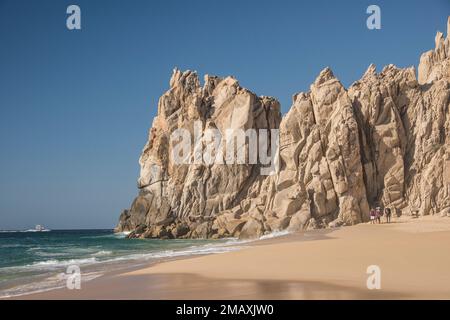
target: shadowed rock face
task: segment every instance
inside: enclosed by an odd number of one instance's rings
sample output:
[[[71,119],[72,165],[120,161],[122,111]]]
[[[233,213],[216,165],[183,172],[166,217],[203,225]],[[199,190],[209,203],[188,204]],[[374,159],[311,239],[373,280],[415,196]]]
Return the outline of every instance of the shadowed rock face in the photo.
[[[195,137],[206,135],[206,129],[218,129],[224,138],[227,129],[255,129],[257,133],[261,129],[278,129],[281,118],[279,103],[275,99],[267,97],[260,97],[241,87],[235,79],[230,77],[224,79],[206,76],[204,85],[200,86],[198,77],[195,72],[175,70],[170,81],[170,89],[159,99],[158,114],[154,120],[147,142],[140,158],[141,171],[138,183],[140,193],[133,203],[130,210],[122,214],[117,230],[132,230],[137,231],[131,236],[138,235],[144,237],[209,237],[220,232],[220,236],[229,236],[231,231],[217,230],[213,233],[213,225],[217,217],[229,209],[235,208],[234,215],[238,220],[243,211],[239,208],[241,201],[258,197],[259,188],[266,176],[260,175],[260,165],[226,164],[207,164],[202,161],[197,161],[197,153],[193,150],[200,150],[202,142]],[[171,138],[176,129],[186,129],[193,145],[191,155],[186,154],[187,164],[174,161],[172,152],[178,141]],[[242,223],[231,230],[235,233],[243,227]],[[265,152],[270,155],[270,144]]]
[[[346,90],[328,67],[322,71],[311,86],[309,92],[295,94],[290,111],[281,119],[279,103],[274,98],[260,97],[241,87],[235,79],[206,76],[202,87],[195,72],[174,70],[170,83],[170,88],[159,100],[158,113],[153,122],[147,142],[140,158],[141,173],[138,181],[139,193],[129,209],[121,214],[116,231],[131,231],[129,237],[183,238],[256,237],[272,231],[287,229],[292,231],[341,225],[349,225],[367,221],[369,208],[376,205],[390,206],[399,214],[429,214],[450,215],[450,38],[437,33],[435,50],[423,54],[420,60],[417,80],[414,68],[399,69],[391,64],[378,73],[372,64],[362,78]],[[260,138],[260,129],[279,129],[279,144],[275,159],[277,171],[271,175],[261,175],[262,164],[207,164],[199,160],[196,152],[184,155],[189,161],[188,165],[175,162],[172,153],[177,142],[170,137],[178,129],[186,129],[193,142],[192,151],[205,149],[204,143],[196,138],[207,135],[207,129],[219,129],[223,145],[226,129],[256,129],[258,142]],[[247,161],[253,153],[247,142],[244,147]],[[263,151],[270,155],[274,144],[270,140]],[[225,155],[215,154],[219,158]]]

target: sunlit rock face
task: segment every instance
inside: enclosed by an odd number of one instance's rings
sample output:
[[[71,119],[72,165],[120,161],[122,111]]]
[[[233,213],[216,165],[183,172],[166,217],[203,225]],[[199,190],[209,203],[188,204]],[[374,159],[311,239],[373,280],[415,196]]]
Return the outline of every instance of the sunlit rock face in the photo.
[[[446,38],[441,32],[436,35],[436,48],[421,55],[417,78],[414,67],[401,69],[389,64],[379,74],[371,64],[362,78],[346,89],[327,67],[322,71],[306,93],[295,94],[289,112],[281,119],[279,101],[269,97],[259,96],[240,86],[236,79],[205,76],[203,86],[195,72],[174,70],[169,89],[159,100],[158,113],[153,121],[146,144],[139,160],[141,171],[138,181],[139,193],[128,210],[122,211],[116,231],[131,231],[129,237],[158,238],[214,238],[229,237],[254,238],[269,232],[287,229],[291,231],[356,224],[367,221],[370,206],[390,206],[396,214],[450,215],[450,39],[447,32]],[[227,164],[224,153],[213,153],[215,161],[205,162],[201,154],[207,147],[209,128],[220,132],[219,145],[226,145],[226,130],[254,130],[242,147],[246,162]],[[270,175],[262,174],[263,164],[248,161],[255,153],[252,141],[260,142],[264,132],[268,142],[258,150],[272,156],[275,164]],[[177,144],[172,135],[180,129],[184,129],[192,144],[192,152],[183,154],[184,163],[175,160],[173,151]],[[274,141],[274,132],[278,133],[276,145]],[[238,150],[230,149],[235,156]]]

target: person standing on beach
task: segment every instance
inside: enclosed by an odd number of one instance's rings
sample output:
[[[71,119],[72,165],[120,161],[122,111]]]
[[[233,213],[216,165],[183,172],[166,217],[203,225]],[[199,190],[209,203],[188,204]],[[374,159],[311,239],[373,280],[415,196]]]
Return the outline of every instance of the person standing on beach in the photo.
[[[390,223],[391,217],[391,209],[388,207],[385,208],[386,222],[389,223]]]
[[[381,220],[382,212],[380,207],[377,207],[376,210],[376,215],[377,223],[380,224],[381,224]]]
[[[375,210],[372,208],[370,211],[370,218],[371,224],[375,224],[375,220],[376,216]]]

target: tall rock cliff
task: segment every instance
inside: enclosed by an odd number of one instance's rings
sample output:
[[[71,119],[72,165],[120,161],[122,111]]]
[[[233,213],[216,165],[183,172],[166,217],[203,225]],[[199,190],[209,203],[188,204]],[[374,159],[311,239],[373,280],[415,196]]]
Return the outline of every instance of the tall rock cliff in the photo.
[[[170,81],[170,89],[159,99],[158,110],[140,159],[141,171],[138,182],[139,192],[130,209],[122,211],[116,231],[131,231],[129,237],[182,238],[257,237],[271,231],[287,229],[292,231],[341,225],[350,225],[367,221],[369,208],[378,205],[391,207],[397,214],[450,215],[450,17],[446,38],[438,31],[436,38],[436,49],[422,54],[417,77],[414,68],[399,69],[391,64],[378,73],[372,64],[361,79],[346,89],[328,68],[322,71],[307,92],[294,95],[291,110],[281,119],[279,103],[272,97],[260,97],[241,87],[235,79],[206,76],[202,87],[196,72],[175,70]],[[225,138],[229,129],[245,131],[248,135],[243,146],[245,161],[228,164],[225,153],[213,152],[208,162],[202,155],[209,141],[228,146]],[[182,163],[175,159],[173,151],[179,141],[174,141],[173,136],[181,128],[192,145],[192,149],[181,153]],[[248,161],[257,155],[251,145],[256,140],[261,153],[273,156],[275,164],[269,171],[266,163]],[[220,132],[219,138],[210,137],[210,128]],[[279,141],[274,142],[275,130],[279,129]],[[267,144],[260,144],[264,134]],[[260,174],[264,169],[272,175]],[[232,149],[235,156],[239,150]]]

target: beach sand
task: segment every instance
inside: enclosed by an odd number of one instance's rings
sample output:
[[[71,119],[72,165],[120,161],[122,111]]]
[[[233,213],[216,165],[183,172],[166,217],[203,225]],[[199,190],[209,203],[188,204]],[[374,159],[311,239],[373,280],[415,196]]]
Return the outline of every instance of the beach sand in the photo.
[[[21,299],[450,299],[450,218],[424,217],[416,219],[406,218],[399,219],[390,224],[373,225],[364,224],[336,229],[315,230],[286,236],[253,242],[236,251],[164,262],[141,269],[106,275],[82,284],[81,290],[59,289],[41,293],[17,297]],[[368,278],[367,269],[369,265],[378,265],[381,271],[381,289],[368,290],[366,283]]]

